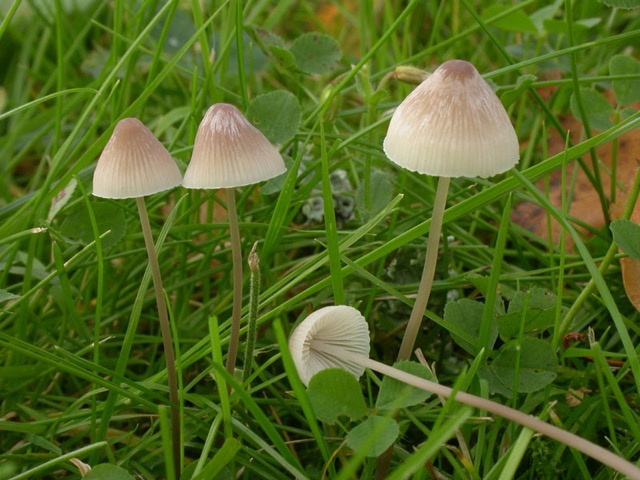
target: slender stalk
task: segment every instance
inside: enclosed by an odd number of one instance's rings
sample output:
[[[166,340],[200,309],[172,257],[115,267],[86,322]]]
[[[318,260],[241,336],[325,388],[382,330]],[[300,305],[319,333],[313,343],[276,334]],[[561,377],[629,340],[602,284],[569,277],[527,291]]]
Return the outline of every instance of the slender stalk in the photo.
[[[440,177],[438,183],[434,204],[430,228],[427,241],[427,251],[423,270],[418,292],[414,304],[404,335],[397,359],[399,361],[409,359],[414,348],[415,343],[426,308],[433,284],[443,220],[444,211],[446,206],[446,200],[450,182],[450,177]]]
[[[450,181],[450,177],[439,177],[432,213],[430,228],[428,235],[426,256],[419,288],[403,338],[397,359],[397,361],[408,360],[413,350],[431,292],[435,273],[444,213]],[[377,458],[375,480],[381,480],[387,477],[389,470],[393,452],[392,445]]]
[[[237,357],[241,319],[242,299],[242,255],[241,251],[239,226],[235,198],[235,194],[233,188],[227,188],[225,192],[226,196],[232,254],[233,276],[233,294],[232,319],[228,353],[225,367],[229,374],[233,376]]]
[[[137,197],[136,202],[139,214],[153,281],[160,325],[167,372],[169,395],[171,406],[171,433],[175,476],[176,480],[180,478],[181,464],[180,438],[181,434],[178,387],[175,363],[175,357],[171,335],[171,331],[158,260],[155,248],[149,220],[144,199],[143,197]]]
[[[343,360],[348,360],[359,364],[412,386],[448,398],[452,397],[455,401],[478,409],[487,411],[547,436],[581,452],[627,476],[632,479],[640,480],[640,468],[606,449],[572,433],[552,425],[537,418],[496,402],[464,392],[455,391],[449,387],[416,376],[358,354],[353,353],[341,348],[314,341],[312,348],[338,356]]]
[[[260,272],[259,257],[256,251],[257,241],[253,246],[248,258],[248,263],[250,271],[250,282],[248,322],[247,338],[243,368],[243,372],[242,383],[247,387],[246,383],[250,376],[254,350],[255,346],[260,286]]]

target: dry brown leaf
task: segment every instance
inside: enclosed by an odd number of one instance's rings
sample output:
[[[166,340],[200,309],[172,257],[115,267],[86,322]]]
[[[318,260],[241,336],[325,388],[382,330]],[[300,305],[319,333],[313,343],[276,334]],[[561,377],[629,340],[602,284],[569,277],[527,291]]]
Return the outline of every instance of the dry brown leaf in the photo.
[[[627,194],[637,173],[640,159],[640,131],[636,129],[628,132],[618,139],[617,165],[616,200],[610,207],[609,212],[612,219],[620,218],[626,206]],[[570,199],[569,215],[596,229],[604,227],[605,220],[599,197],[584,171],[573,161],[567,167],[567,179],[571,179],[577,167],[575,188]],[[528,229],[543,239],[548,239],[548,218],[544,209],[537,205],[525,202],[515,208],[511,218],[514,222]],[[620,260],[623,284],[628,298],[635,308],[640,311],[640,260],[626,257]],[[613,144],[610,142],[597,149],[597,155],[601,165],[600,171],[604,190],[608,195],[611,190],[611,178],[609,174],[612,162],[612,152]],[[561,170],[556,170],[548,178],[550,202],[557,208],[561,208],[562,189]],[[560,118],[563,128],[569,133],[572,143],[579,141],[582,134],[582,124],[571,115]],[[556,130],[551,130],[548,147],[549,156],[564,151],[565,141]],[[552,218],[551,231],[553,241],[556,245],[562,232],[560,224]],[[640,209],[636,205],[631,218],[634,222],[640,223]],[[592,169],[590,156],[584,156],[584,163]],[[545,187],[544,178],[536,184],[543,192]],[[606,93],[611,102],[613,98],[612,92]],[[567,238],[569,249],[573,244]]]
[[[629,257],[625,257],[620,259],[622,279],[626,294],[629,300],[636,309],[640,312],[640,259],[634,259]]]
[[[640,159],[640,130],[635,129],[624,134],[618,140],[616,187],[616,201],[610,205],[609,213],[612,219],[620,218],[625,207],[629,190],[637,173]],[[605,221],[599,197],[584,171],[579,167],[577,162],[573,161],[567,166],[567,180],[571,179],[577,167],[575,187],[570,202],[569,215],[596,229],[604,227]],[[549,219],[544,209],[536,204],[524,202],[515,207],[511,220],[528,229],[543,239],[548,239]],[[635,308],[640,311],[640,260],[626,257],[620,260],[623,284],[628,298]],[[600,172],[604,191],[610,196],[612,179],[609,173],[612,163],[613,142],[609,142],[597,149],[597,156],[601,164]],[[562,189],[561,170],[557,170],[549,176],[549,199],[554,206],[561,208]],[[568,133],[572,143],[579,142],[582,134],[582,124],[571,115],[560,118],[563,127]],[[563,151],[565,147],[565,141],[556,130],[552,129],[550,133],[548,148],[549,155],[554,155]],[[558,243],[562,230],[558,222],[551,218],[551,234],[554,245]],[[631,219],[640,224],[640,210],[636,204]],[[592,170],[590,155],[583,158],[586,165]],[[544,179],[536,184],[543,192],[546,184]],[[613,102],[613,94],[609,91],[605,95]],[[572,240],[567,238],[568,249],[572,247]],[[545,96],[553,92],[540,92]]]
[[[575,172],[576,179],[572,197],[567,199],[569,203],[569,215],[596,229],[604,227],[605,220],[598,195],[585,173],[575,160],[567,164],[567,179],[569,184]],[[618,138],[616,204],[624,205],[628,189],[631,185],[636,174],[640,157],[640,131],[632,130]],[[526,228],[543,239],[548,239],[549,226],[546,211],[540,206],[524,201],[513,209],[512,221]],[[604,191],[608,194],[611,190],[611,178],[609,174],[611,164],[613,143],[609,142],[597,149],[597,156],[600,161],[600,172]],[[560,209],[562,196],[562,172],[559,168],[549,176],[549,199],[553,205]],[[560,118],[563,128],[570,136],[571,142],[576,143],[581,140],[582,124],[572,116],[565,116]],[[565,147],[565,139],[553,128],[549,135],[548,152],[550,156],[562,152]],[[558,222],[551,219],[551,233],[553,242],[557,245],[562,229]],[[536,184],[540,190],[544,192],[546,180],[542,179]],[[590,156],[586,155],[583,159],[588,168],[592,169]]]
[[[624,257],[620,259],[622,279],[627,297],[635,308],[640,312],[640,259],[628,257]],[[613,219],[620,218],[624,209],[624,205],[620,202],[612,206],[611,215]],[[640,224],[640,209],[635,208],[631,216],[631,220]]]
[[[348,16],[357,14],[361,5],[355,0],[343,0],[342,2],[338,2],[339,8],[335,2],[327,1],[319,4],[316,9],[316,18],[322,25],[326,33],[334,38],[339,39],[341,47],[344,51],[356,55],[360,55],[360,32],[358,28],[354,28],[353,22],[349,20]],[[384,5],[380,2],[375,2],[373,6],[376,16]],[[316,25],[310,25],[313,31]]]
[[[583,401],[586,394],[591,393],[591,390],[585,387],[582,387],[578,389],[569,388],[566,397],[566,402],[569,407],[576,407],[580,405]]]

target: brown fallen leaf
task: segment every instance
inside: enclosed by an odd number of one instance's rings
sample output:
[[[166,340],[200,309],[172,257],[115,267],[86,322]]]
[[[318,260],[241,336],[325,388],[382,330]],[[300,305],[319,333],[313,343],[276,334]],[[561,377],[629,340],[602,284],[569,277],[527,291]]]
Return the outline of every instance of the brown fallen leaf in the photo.
[[[359,29],[354,27],[353,22],[348,19],[358,13],[360,6],[358,1],[352,0],[344,0],[340,2],[325,1],[316,6],[316,9],[314,22],[319,21],[326,33],[335,38],[340,39],[341,48],[345,51],[357,55],[361,55],[360,50],[360,38]],[[383,4],[377,4],[373,6],[377,15]],[[310,26],[311,30],[316,29],[316,25],[310,21]]]
[[[622,279],[627,297],[635,308],[640,312],[640,259],[628,257],[622,257],[620,261]],[[611,208],[611,215],[612,219],[621,218],[626,204],[617,201]],[[636,223],[640,223],[640,208],[635,208],[631,216],[630,220]]]
[[[599,197],[584,171],[575,160],[567,165],[567,181],[570,182],[575,172],[576,178],[573,193],[567,200],[569,204],[568,215],[595,229],[601,229],[606,224]],[[638,161],[640,157],[640,131],[632,130],[618,138],[616,204],[624,204],[628,190],[632,183],[638,169]],[[548,240],[549,225],[546,211],[540,205],[524,202],[516,206],[512,214],[512,221],[526,228],[544,240]],[[600,172],[604,191],[608,197],[611,190],[611,180],[610,173],[613,145],[610,141],[596,150],[600,163]],[[545,191],[545,183],[549,182],[549,201],[560,210],[562,195],[562,172],[559,168],[549,176],[548,180],[542,179],[536,185],[541,191]],[[561,124],[570,136],[571,141],[576,143],[580,140],[582,125],[578,120],[571,116],[560,117]],[[562,152],[565,147],[565,141],[556,130],[550,130],[548,152],[550,156]],[[559,223],[551,219],[551,233],[554,244],[558,243],[562,229]],[[591,160],[588,155],[583,158],[586,165],[592,172]],[[586,233],[585,229],[577,227],[579,231]]]
[[[591,393],[591,390],[585,387],[582,387],[578,389],[569,388],[566,395],[566,402],[569,407],[576,407],[580,405],[583,401],[586,394]]]
[[[634,129],[617,138],[617,169],[615,181],[616,189],[616,197],[609,210],[611,219],[620,218],[625,207],[629,190],[638,171],[640,159],[640,130]],[[569,184],[575,172],[576,176],[572,197],[567,199],[569,204],[568,214],[580,222],[597,230],[606,226],[600,199],[584,170],[578,166],[578,162],[572,161],[567,166],[567,179]],[[544,240],[548,240],[549,220],[545,210],[539,206],[526,201],[516,206],[512,214],[512,221],[526,228]],[[623,284],[628,298],[635,308],[640,311],[640,260],[626,257],[620,260]],[[595,150],[600,163],[600,171],[603,188],[609,202],[612,180],[610,175],[614,142],[609,142]],[[543,179],[536,184],[543,192],[547,181],[549,186],[549,199],[554,206],[561,209],[562,189],[562,170],[557,170],[551,174],[547,180]],[[561,123],[573,143],[579,142],[582,134],[582,124],[575,117],[567,115],[560,118]],[[549,135],[548,152],[550,156],[564,151],[565,139],[553,128]],[[563,229],[557,221],[551,219],[551,234],[553,243],[557,244]],[[631,219],[640,224],[640,208],[636,204]],[[582,159],[592,173],[591,157],[587,155]],[[605,96],[613,103],[612,91],[607,91]],[[572,249],[573,242],[567,237],[567,248]],[[552,92],[541,92],[545,97]],[[586,232],[584,228],[577,227],[579,231]]]
[[[635,259],[628,257],[624,257],[620,259],[622,279],[626,294],[629,300],[636,309],[640,312],[640,259]]]

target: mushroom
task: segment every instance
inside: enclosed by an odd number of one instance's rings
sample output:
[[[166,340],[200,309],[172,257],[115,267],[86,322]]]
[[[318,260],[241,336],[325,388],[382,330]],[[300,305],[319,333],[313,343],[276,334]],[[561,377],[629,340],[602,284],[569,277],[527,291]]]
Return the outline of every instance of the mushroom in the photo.
[[[308,385],[313,375],[324,369],[333,368],[343,368],[359,378],[367,368],[415,387],[447,398],[451,397],[458,402],[497,415],[540,433],[578,450],[608,466],[631,478],[640,479],[640,468],[609,451],[583,438],[524,413],[493,401],[464,392],[458,391],[437,383],[411,374],[369,358],[369,335],[367,322],[357,309],[349,306],[341,305],[324,307],[312,313],[295,328],[289,339],[289,349],[299,375],[304,384]]]
[[[98,197],[114,199],[140,198],[173,188],[181,184],[182,177],[177,165],[171,155],[163,145],[141,121],[133,117],[129,117],[119,121],[98,160],[93,177],[93,194]]]
[[[171,331],[158,260],[145,203],[144,196],[171,189],[181,184],[182,175],[170,153],[144,124],[136,118],[126,118],[119,121],[97,162],[93,178],[93,195],[104,198],[117,199],[135,198],[150,266],[154,287],[165,357],[170,401],[172,405],[171,414],[174,463],[177,479],[180,472],[180,417],[175,405],[179,404],[177,377]]]
[[[314,374],[326,368],[339,367],[353,374],[356,378],[360,378],[366,369],[359,359],[369,357],[370,346],[369,331],[367,323],[359,311],[352,307],[340,305],[322,308],[312,313],[302,322],[297,327],[290,336],[289,347],[299,375],[303,383],[307,385]],[[356,356],[358,360],[354,361],[345,356],[345,351]]]
[[[444,63],[415,89],[397,108],[393,114],[383,145],[384,152],[390,160],[409,170],[439,177],[427,243],[427,254],[418,292],[399,352],[398,360],[408,359],[412,351],[427,304],[432,286],[447,194],[451,177],[487,177],[501,173],[513,167],[519,161],[519,145],[517,136],[506,112],[500,101],[472,64],[461,60],[451,60]]]
[[[226,367],[228,373],[233,374],[237,355],[241,319],[242,297],[242,257],[237,212],[233,188],[252,184],[272,178],[285,172],[286,168],[282,157],[278,151],[257,128],[253,126],[235,106],[224,103],[216,103],[209,108],[200,124],[196,135],[192,157],[184,176],[183,186],[192,189],[210,189],[225,188],[233,263],[233,301],[231,329]]]

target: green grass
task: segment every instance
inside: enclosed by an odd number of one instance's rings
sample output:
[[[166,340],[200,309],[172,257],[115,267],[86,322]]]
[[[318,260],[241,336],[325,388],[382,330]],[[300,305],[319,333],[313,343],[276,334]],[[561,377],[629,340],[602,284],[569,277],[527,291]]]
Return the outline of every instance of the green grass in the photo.
[[[146,198],[173,326],[181,390],[183,478],[322,478],[375,478],[376,459],[345,445],[346,435],[359,423],[343,417],[335,426],[319,423],[285,344],[295,324],[319,307],[341,302],[358,308],[370,322],[372,357],[390,365],[396,357],[419,281],[436,179],[403,171],[386,158],[381,148],[391,110],[415,87],[392,77],[396,67],[410,65],[430,71],[452,57],[471,61],[504,99],[522,145],[517,170],[489,179],[452,179],[434,288],[417,342],[441,382],[539,417],[600,445],[635,463],[640,459],[638,313],[626,298],[615,245],[608,227],[587,235],[568,213],[574,179],[562,174],[563,204],[551,205],[549,175],[573,164],[589,169],[595,209],[607,209],[613,193],[601,183],[609,172],[599,161],[597,147],[620,144],[621,136],[639,130],[640,117],[632,103],[621,104],[600,116],[590,93],[639,85],[640,69],[610,72],[610,59],[621,52],[639,58],[640,32],[638,10],[613,9],[599,2],[480,2],[234,1],[218,2],[143,0],[139,2],[0,1],[0,361],[0,478],[80,478],[71,457],[93,465],[108,462],[142,478],[172,478],[167,379],[146,254],[134,201],[102,201],[90,195],[94,164],[119,119],[134,115],[150,127],[185,171],[198,125],[210,104],[225,101],[245,111],[259,95],[285,89],[300,105],[300,120],[279,145],[289,164],[288,174],[266,195],[256,186],[236,190],[244,259],[256,241],[261,267],[257,338],[251,376],[244,385],[224,371],[232,305],[231,252],[223,199],[214,192],[176,190]],[[614,471],[564,446],[499,418],[433,398],[397,413],[401,434],[394,446],[390,478],[432,479],[436,471],[450,478],[613,478]],[[539,338],[557,358],[553,381],[527,392],[516,380],[528,377],[527,359],[518,356],[511,384],[497,389],[490,368],[509,344]],[[517,316],[519,335],[491,342],[490,322],[506,313],[517,292],[534,302],[536,288],[554,295],[546,326],[527,332],[526,312]],[[308,31],[332,37],[342,50],[339,60],[312,74],[299,70],[289,47]],[[509,209],[531,200],[560,222],[565,238],[558,246],[509,221]],[[476,336],[445,313],[445,306],[461,298],[477,301],[483,325]],[[554,130],[565,138],[564,117],[576,114],[585,121],[582,135],[558,154],[548,154],[547,141]],[[369,371],[360,383],[370,408],[374,407],[381,377]],[[250,273],[246,267],[241,342],[246,338]],[[69,231],[64,222],[81,214],[91,219],[84,232]],[[93,214],[100,202],[122,214],[124,221]],[[588,334],[591,338],[565,349],[562,340],[566,333]],[[636,180],[624,215],[630,216],[640,185]],[[460,346],[486,347],[484,361]],[[612,171],[631,160],[618,151]],[[110,246],[110,235],[126,225],[123,237]],[[567,403],[567,394],[585,393],[577,404]],[[533,185],[547,179],[547,191]],[[341,208],[354,204],[353,215]]]

